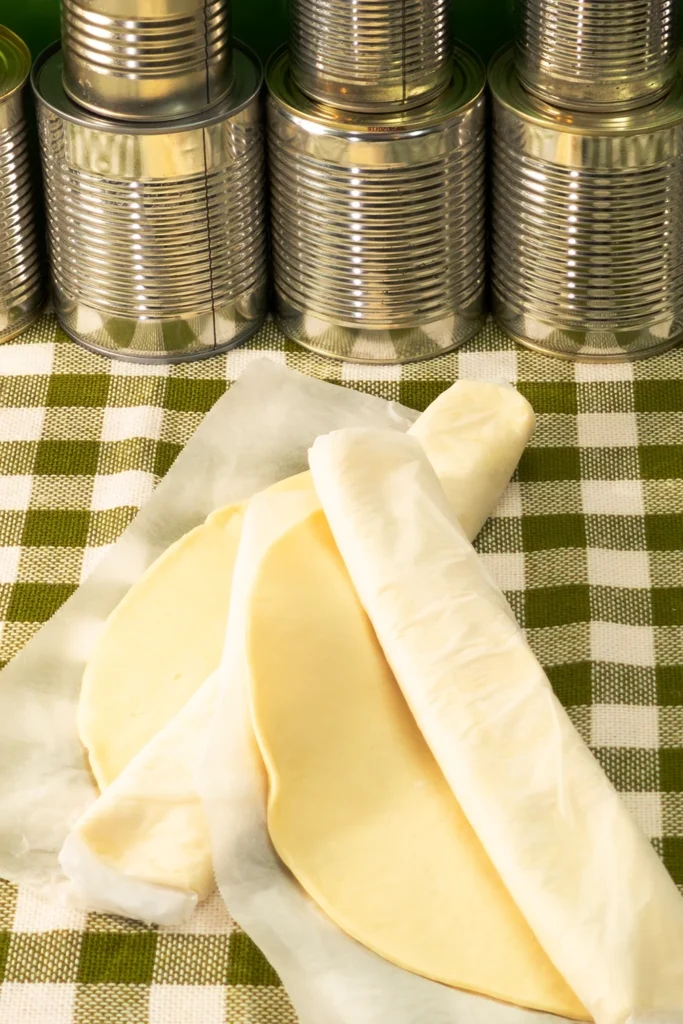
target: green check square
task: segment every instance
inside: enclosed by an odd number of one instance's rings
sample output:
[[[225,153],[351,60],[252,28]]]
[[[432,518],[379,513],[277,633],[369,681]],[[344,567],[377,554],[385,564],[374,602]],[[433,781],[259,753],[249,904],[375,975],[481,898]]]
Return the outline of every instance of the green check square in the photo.
[[[171,410],[203,413],[208,411],[223,394],[226,388],[226,382],[221,380],[205,380],[172,378],[167,379],[164,406]]]
[[[654,587],[651,593],[653,620],[654,626],[662,626],[683,625],[683,587],[672,587],[666,588]]]
[[[11,622],[45,622],[54,614],[76,589],[76,585],[68,584],[60,584],[19,582],[13,585],[7,613],[7,620]]]
[[[529,401],[537,415],[548,413],[553,414],[561,413],[575,415],[578,409],[577,402],[577,386],[572,382],[538,382],[520,381],[517,386],[518,390]]]
[[[647,546],[650,550],[662,551],[671,550],[677,551],[683,549],[683,514],[665,514],[661,515],[646,515],[644,520]]]
[[[683,747],[667,747],[659,749],[660,769],[660,788],[662,792],[683,793]]]
[[[590,621],[590,593],[588,585],[571,585],[564,586],[528,589],[525,594],[525,628],[543,628],[573,623]]]
[[[99,442],[95,440],[84,441],[72,440],[42,440],[38,443],[34,469],[35,474],[66,475],[76,474],[94,476],[97,472],[99,456]]]
[[[657,697],[658,705],[666,707],[683,705],[683,664],[676,665],[658,665],[656,669]]]
[[[592,690],[591,667],[590,661],[571,664],[565,664],[547,667],[546,671],[555,693],[565,708],[577,706],[590,705],[592,701]]]
[[[422,412],[445,390],[450,386],[450,382],[441,380],[427,381],[402,380],[399,385],[399,402],[408,407]]]
[[[5,975],[6,965],[8,957],[11,939],[11,932],[4,930],[0,932],[0,984],[4,981]]]
[[[580,457],[578,448],[568,447],[528,447],[523,454],[518,469],[518,478],[522,481],[580,480],[581,476]]]
[[[152,983],[157,940],[157,933],[153,931],[127,933],[86,932],[83,936],[77,982],[85,984],[95,984],[99,983],[148,985]]]
[[[182,449],[182,445],[175,442],[157,441],[154,460],[153,471],[157,477],[162,478],[168,471]]]
[[[584,517],[580,514],[562,514],[558,515],[543,515],[527,516],[522,519],[522,527],[523,542],[525,551],[537,551],[555,548],[584,548],[586,544],[586,534]]]
[[[659,778],[659,762],[657,750],[604,747],[600,747],[594,750],[595,756],[615,788],[622,792],[653,792],[660,789]],[[683,788],[683,779],[680,786]]]
[[[67,509],[29,509],[26,514],[22,543],[26,547],[42,546],[57,547],[86,547],[90,518],[90,514],[87,510]]]
[[[231,986],[240,985],[245,985],[279,987],[281,983],[277,975],[258,948],[244,932],[235,932],[230,936],[229,945],[229,959],[227,977],[227,984]]]
[[[48,407],[66,406],[71,407],[91,407],[104,408],[107,404],[110,378],[110,374],[53,374],[50,379],[47,395],[46,403]]]
[[[611,412],[617,410],[624,412],[633,410],[633,392],[631,382],[619,381],[597,381],[581,383],[578,387],[578,411],[582,413],[596,413]]]
[[[638,450],[638,454],[640,466],[640,474],[644,480],[662,479],[683,479],[683,444],[679,445],[643,445]]]
[[[660,412],[683,411],[683,380],[637,380],[633,382],[634,405],[637,412]]]
[[[662,842],[662,849],[664,862],[675,883],[679,885],[683,885],[683,837],[679,836],[664,836]]]

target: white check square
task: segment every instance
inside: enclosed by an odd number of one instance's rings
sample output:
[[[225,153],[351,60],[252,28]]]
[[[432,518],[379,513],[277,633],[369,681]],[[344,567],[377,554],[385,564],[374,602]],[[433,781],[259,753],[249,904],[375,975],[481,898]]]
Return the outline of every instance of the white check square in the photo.
[[[588,580],[590,585],[597,586],[641,589],[650,587],[650,575],[648,553],[644,551],[620,551],[605,549],[589,548],[587,552]]]
[[[22,548],[18,546],[10,546],[6,547],[0,547],[0,583],[7,584],[14,583],[17,579]]]
[[[226,378],[231,381],[237,380],[243,371],[256,360],[267,359],[281,365],[286,366],[286,355],[284,351],[249,350],[242,347],[238,347],[227,351],[226,356]]]
[[[504,381],[512,382],[517,379],[518,373],[517,353],[514,351],[504,350],[502,351],[486,351],[478,352],[474,351],[462,352],[459,355],[458,365],[460,378],[470,379]]]
[[[621,792],[620,797],[626,805],[645,835],[650,839],[661,837],[663,832],[662,798],[659,792]]]
[[[583,480],[581,486],[583,509],[586,514],[593,515],[628,515],[641,516],[645,513],[642,484],[640,480],[617,480],[613,481],[597,480]]]
[[[0,987],[0,1023],[5,1024],[73,1024],[73,1018],[76,990],[76,985],[69,983],[12,983],[5,981]]]
[[[60,930],[84,931],[86,923],[86,914],[73,908],[64,906],[55,901],[40,898],[31,891],[21,886],[18,893],[15,913],[12,927],[14,932],[22,932],[41,933]]]
[[[0,377],[33,376],[46,376],[52,372],[54,357],[54,343],[48,343],[38,344],[26,343],[21,344],[3,345],[0,351]]]
[[[46,411],[44,407],[36,408],[0,408],[0,436],[3,442],[24,441],[39,441],[42,435]]]
[[[24,511],[30,507],[33,485],[33,477],[29,475],[9,475],[0,477],[0,508],[4,510]]]
[[[525,557],[523,553],[484,553],[480,556],[485,566],[501,590],[508,591],[522,591],[525,587]]]
[[[520,484],[517,482],[511,482],[504,492],[493,514],[494,517],[503,518],[520,518],[522,515],[522,500]]]
[[[590,624],[591,660],[617,664],[629,664],[644,667],[655,667],[655,657],[654,631],[652,627],[629,625],[598,621]]]
[[[94,478],[91,505],[92,511],[101,511],[121,507],[141,507],[151,495],[154,487],[154,479],[153,474],[138,470],[130,470],[119,473],[108,475],[99,475]]]
[[[579,446],[587,448],[637,447],[638,441],[637,419],[634,413],[580,413],[577,417],[578,439]]]
[[[597,747],[629,748],[634,749],[659,749],[659,709],[655,706],[644,706],[597,704],[592,709],[591,745]]]
[[[107,407],[104,412],[101,437],[103,442],[116,442],[141,437],[155,439],[159,438],[164,414],[161,408],[150,406],[133,406],[123,408]]]
[[[183,986],[177,985],[155,985],[150,988],[149,1011],[149,1024],[224,1024],[226,1018],[225,991],[224,986],[200,985]]]

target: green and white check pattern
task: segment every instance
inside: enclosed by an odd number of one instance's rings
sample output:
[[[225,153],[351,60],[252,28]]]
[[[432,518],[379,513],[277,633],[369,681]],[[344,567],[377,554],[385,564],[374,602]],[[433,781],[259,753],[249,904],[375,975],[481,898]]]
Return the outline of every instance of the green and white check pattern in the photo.
[[[683,350],[642,363],[600,367],[564,363],[518,349],[491,325],[462,351],[425,364],[379,368],[342,365],[306,354],[284,340],[271,323],[247,346],[206,362],[174,367],[151,367],[112,362],[85,352],[66,339],[48,314],[33,329],[0,350],[0,661],[10,659],[91,570],[104,548],[118,537],[208,410],[250,360],[265,355],[303,371],[422,409],[457,377],[503,378],[515,382],[537,410],[539,426],[506,499],[477,542],[480,552],[508,596],[562,701],[683,890]],[[0,1024],[294,1024],[294,1015],[274,973],[214,897],[186,929],[150,929],[98,915],[83,915],[46,904],[0,881]]]

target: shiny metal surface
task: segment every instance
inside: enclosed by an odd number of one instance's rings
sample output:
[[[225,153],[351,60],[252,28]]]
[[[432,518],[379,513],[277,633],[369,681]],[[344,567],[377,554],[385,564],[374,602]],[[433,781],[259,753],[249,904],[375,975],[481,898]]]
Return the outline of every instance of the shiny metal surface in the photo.
[[[290,50],[293,76],[302,91],[321,102],[357,111],[383,111],[398,106],[414,106],[425,103],[446,87],[449,80],[452,49],[448,0],[290,0]]]
[[[266,313],[266,267],[262,129],[259,90],[262,78],[257,60],[245,49],[235,46],[236,85],[231,99],[212,111],[204,124],[192,121],[146,129],[138,124],[121,125],[95,117],[86,118],[59,88],[61,61],[59,50],[45,53],[34,68],[33,83],[37,98],[48,215],[50,251],[56,310],[61,325],[76,341],[105,354],[142,361],[178,361],[205,357],[237,344],[259,327]]]
[[[482,325],[485,270],[484,187],[485,108],[483,69],[475,55],[458,48],[449,88],[437,101],[416,111],[389,115],[358,115],[317,105],[305,97],[292,82],[286,57],[281,54],[272,61],[268,71],[272,231],[277,318],[284,332],[305,347],[333,357],[357,362],[399,363],[432,357],[454,348],[471,338]]]
[[[654,101],[670,88],[674,80],[678,42],[678,0],[516,0],[516,61],[519,75],[528,89],[550,103],[578,110],[606,111],[612,109],[626,109]]]
[[[116,118],[155,121],[196,114],[222,99],[230,89],[232,77],[231,54],[230,3],[223,0],[62,0],[62,31],[64,88],[74,100],[93,112]]]
[[[505,330],[522,343],[552,355],[590,361],[617,361],[647,357],[672,346],[683,337],[683,78],[679,75],[666,100],[626,116],[575,115],[534,103],[516,79],[511,49],[494,58],[489,74],[494,106],[492,284],[494,312]]]
[[[39,247],[35,219],[36,198],[28,148],[27,128],[23,104],[23,92],[30,68],[30,55],[24,43],[6,28],[0,26],[0,342],[8,340],[26,328],[38,315],[44,299]]]

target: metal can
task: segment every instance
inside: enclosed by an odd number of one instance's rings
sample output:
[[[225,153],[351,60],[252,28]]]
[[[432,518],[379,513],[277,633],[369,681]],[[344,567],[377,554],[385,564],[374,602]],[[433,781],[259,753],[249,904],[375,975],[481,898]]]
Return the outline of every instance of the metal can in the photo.
[[[245,47],[235,46],[236,81],[232,96],[203,117],[153,125],[112,122],[81,111],[63,91],[61,50],[55,44],[37,60],[32,77],[37,100],[46,193],[52,278],[57,316],[64,330],[76,341],[103,354],[142,361],[173,362],[206,357],[240,343],[263,322],[267,302],[263,135],[259,94],[263,76],[257,60]]]
[[[30,71],[30,54],[24,43],[12,31],[0,26],[0,342],[8,340],[23,330],[37,317],[43,303],[42,264],[35,218],[35,198],[28,143],[23,90]]]
[[[305,347],[336,358],[360,362],[400,363],[431,357],[457,347],[475,334],[483,322],[485,265],[484,184],[485,127],[484,68],[472,53],[458,48],[449,88],[438,100],[416,112],[387,115],[358,115],[319,106],[303,95],[292,80],[285,53],[274,57],[268,71],[272,233],[277,319],[284,333]]]
[[[62,32],[64,88],[72,99],[89,110],[110,117],[132,120],[156,121],[196,115],[227,96],[232,82],[230,4],[222,0],[62,0]]]
[[[675,79],[678,42],[678,0],[525,0],[517,0],[516,62],[519,75],[527,89],[552,104],[577,110],[605,111],[631,108],[654,101],[668,91]]]
[[[522,344],[549,354],[588,361],[622,361],[654,355],[678,343],[683,333],[683,78],[680,74],[666,100],[625,115],[572,114],[536,101],[522,87],[515,72],[511,48],[494,57],[489,73],[494,106],[492,284],[494,312],[504,329]]]
[[[375,112],[423,104],[446,88],[450,79],[452,49],[448,0],[299,0],[290,0],[290,47],[292,76],[303,92],[321,102],[352,110]]]

